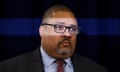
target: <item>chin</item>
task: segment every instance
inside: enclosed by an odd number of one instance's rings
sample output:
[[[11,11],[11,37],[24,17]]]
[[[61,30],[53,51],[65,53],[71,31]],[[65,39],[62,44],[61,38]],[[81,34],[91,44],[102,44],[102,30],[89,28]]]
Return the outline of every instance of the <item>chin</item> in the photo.
[[[65,59],[70,57],[72,55],[70,55],[66,53],[63,53],[59,55],[58,58],[61,59]]]
[[[70,57],[68,56],[61,56],[57,57],[57,59],[66,59]]]

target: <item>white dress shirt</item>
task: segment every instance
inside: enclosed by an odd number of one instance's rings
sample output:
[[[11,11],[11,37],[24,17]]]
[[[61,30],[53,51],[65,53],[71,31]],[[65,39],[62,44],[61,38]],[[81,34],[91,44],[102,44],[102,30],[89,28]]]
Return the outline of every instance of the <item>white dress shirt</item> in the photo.
[[[42,47],[41,45],[40,51],[42,56],[42,60],[44,65],[44,71],[47,72],[57,72],[57,64],[55,62],[56,59],[50,56],[46,53]],[[74,72],[73,69],[72,62],[71,64],[71,60],[72,59],[68,58],[64,60],[66,63],[65,65],[64,63],[64,72]]]

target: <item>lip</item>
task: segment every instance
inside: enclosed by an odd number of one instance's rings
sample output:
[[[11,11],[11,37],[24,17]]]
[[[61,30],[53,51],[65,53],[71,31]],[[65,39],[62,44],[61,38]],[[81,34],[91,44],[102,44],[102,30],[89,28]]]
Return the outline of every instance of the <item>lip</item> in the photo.
[[[71,44],[67,41],[64,41],[63,44],[65,46],[69,46]]]

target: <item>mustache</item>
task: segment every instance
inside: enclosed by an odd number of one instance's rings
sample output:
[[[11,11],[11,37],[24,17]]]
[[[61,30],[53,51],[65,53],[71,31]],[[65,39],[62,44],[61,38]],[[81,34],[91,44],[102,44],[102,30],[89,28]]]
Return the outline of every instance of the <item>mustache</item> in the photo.
[[[65,42],[68,42],[71,46],[71,42],[70,39],[62,39],[64,40],[60,41],[60,45],[61,44]]]

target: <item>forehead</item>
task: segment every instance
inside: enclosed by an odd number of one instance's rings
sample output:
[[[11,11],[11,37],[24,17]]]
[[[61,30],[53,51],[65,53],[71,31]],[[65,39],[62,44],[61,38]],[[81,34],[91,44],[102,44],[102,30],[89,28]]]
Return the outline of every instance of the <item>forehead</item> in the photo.
[[[45,22],[52,24],[61,24],[72,25],[70,24],[74,25],[77,25],[77,23],[76,19],[72,18],[47,18],[46,17]]]
[[[77,21],[73,13],[68,11],[56,11],[58,12],[53,12],[50,17],[44,19],[45,22],[53,24],[58,23],[69,24],[73,24],[77,25]]]

